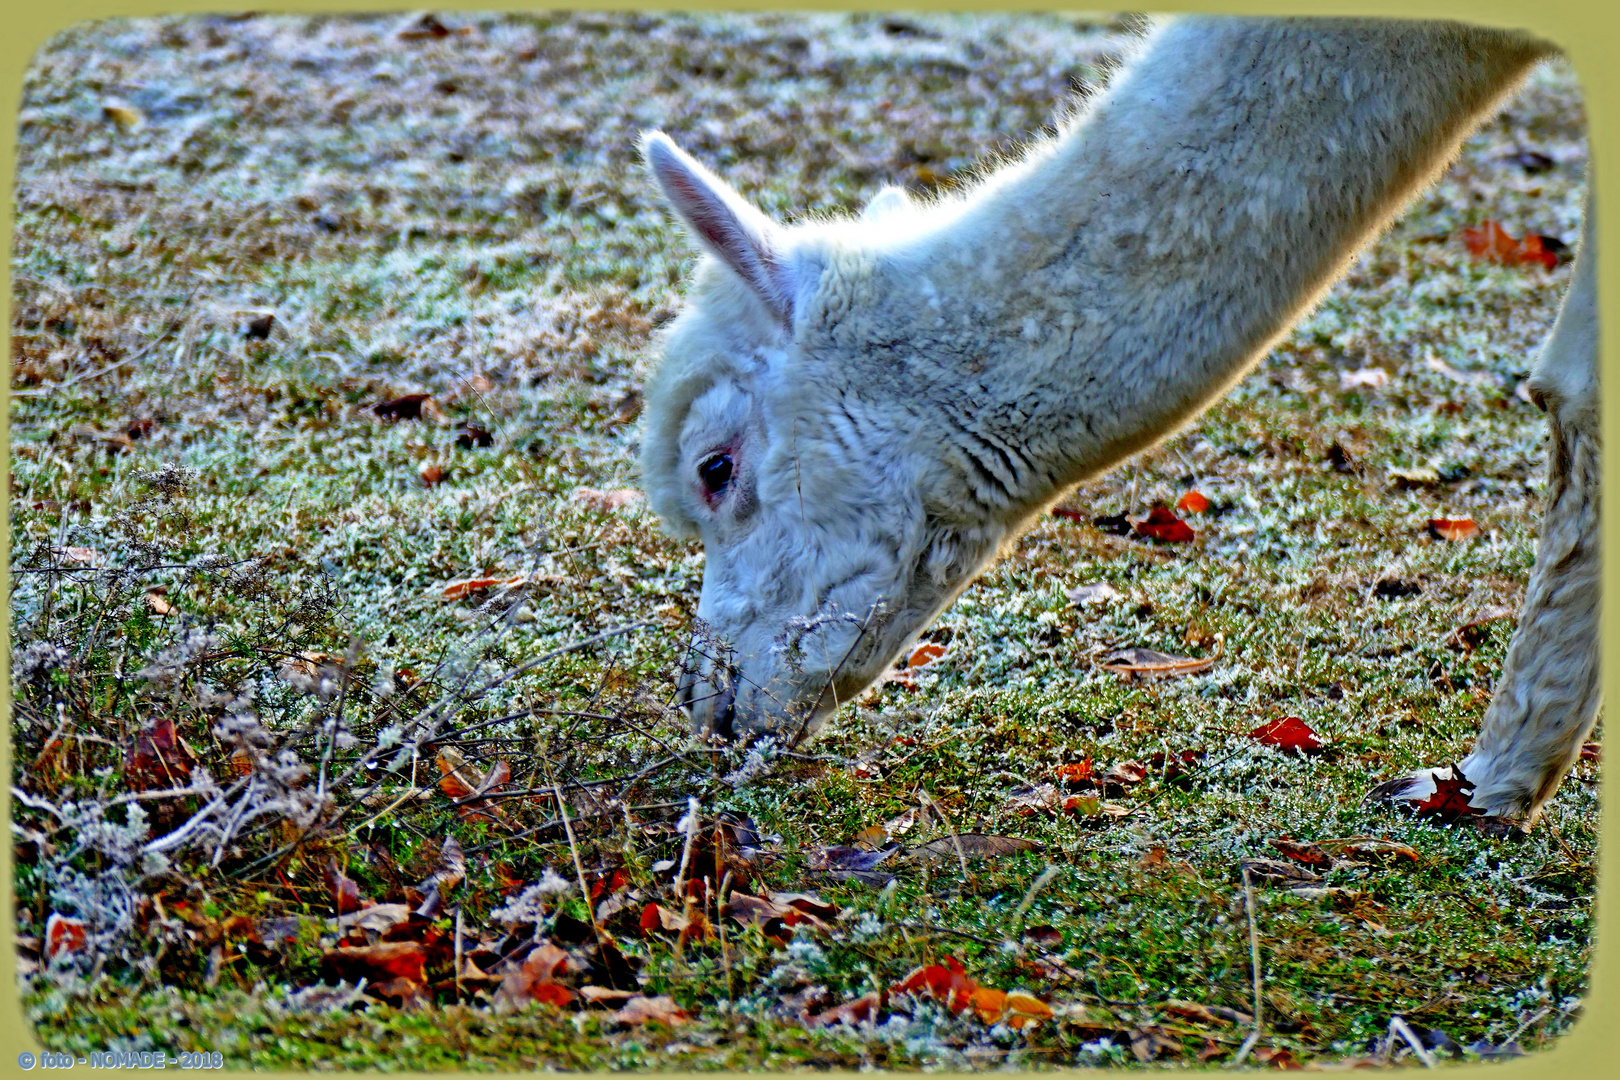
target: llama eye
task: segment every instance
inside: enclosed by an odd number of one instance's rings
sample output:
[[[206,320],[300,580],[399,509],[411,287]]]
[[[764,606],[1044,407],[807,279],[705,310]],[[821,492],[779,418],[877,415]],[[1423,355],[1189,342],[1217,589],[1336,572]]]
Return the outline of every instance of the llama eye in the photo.
[[[705,460],[699,467],[699,475],[707,491],[712,495],[719,495],[726,489],[733,475],[733,462],[728,454],[716,454]]]

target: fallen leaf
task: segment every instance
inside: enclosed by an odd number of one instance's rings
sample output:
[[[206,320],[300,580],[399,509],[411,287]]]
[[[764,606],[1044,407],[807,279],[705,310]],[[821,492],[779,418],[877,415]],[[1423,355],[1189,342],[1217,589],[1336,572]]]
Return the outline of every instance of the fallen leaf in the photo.
[[[978,986],[968,996],[969,1006],[981,1022],[988,1025],[998,1022],[1006,1010],[1007,995],[1005,991],[988,987]]]
[[[348,915],[370,905],[371,901],[361,895],[358,884],[343,873],[335,857],[331,857],[324,873],[325,879],[335,912],[340,916]]]
[[[1378,367],[1368,367],[1340,373],[1340,390],[1350,390],[1362,388],[1379,389],[1387,385],[1390,377],[1388,372]]]
[[[1343,849],[1346,853],[1362,858],[1378,859],[1389,858],[1406,858],[1415,864],[1421,862],[1421,855],[1409,845],[1396,841],[1384,839],[1368,839],[1347,843]]]
[[[373,406],[373,412],[382,419],[389,421],[412,420],[420,420],[429,407],[430,395],[423,393],[412,393]]]
[[[931,642],[925,642],[917,645],[908,658],[908,668],[919,668],[930,664],[945,656],[947,651],[943,644]]]
[[[1071,604],[1079,606],[1095,603],[1105,603],[1120,599],[1123,595],[1106,582],[1098,582],[1079,586],[1070,590],[1066,594]]]
[[[1601,742],[1586,742],[1582,744],[1579,754],[1579,759],[1589,761],[1596,763],[1600,761],[1601,751]]]
[[[1151,539],[1169,543],[1187,543],[1196,540],[1196,534],[1192,528],[1179,518],[1168,508],[1162,505],[1155,505],[1151,509],[1147,518],[1134,524],[1134,532]]]
[[[1055,785],[1050,783],[1035,785],[1025,785],[1014,789],[1008,793],[1002,809],[1021,816],[1054,812],[1059,809],[1061,800]]]
[[[1474,784],[1467,780],[1457,765],[1453,765],[1448,769],[1435,769],[1432,774],[1437,789],[1425,799],[1413,803],[1413,809],[1422,815],[1437,817],[1443,820],[1452,820],[1481,815],[1483,811],[1472,806],[1469,800],[1474,791]]]
[[[571,494],[570,499],[599,512],[610,512],[642,501],[645,497],[640,491],[633,489],[623,489],[601,490],[588,487],[577,487]]]
[[[1410,488],[1440,484],[1441,477],[1437,469],[1427,466],[1418,466],[1409,468],[1393,468],[1388,471],[1389,476],[1399,487]]]
[[[1305,1068],[1293,1056],[1290,1050],[1283,1048],[1261,1048],[1254,1051],[1254,1057],[1256,1061],[1283,1070],[1297,1070]]]
[[[149,593],[144,594],[144,602],[149,611],[160,616],[167,615],[173,612],[173,608],[164,597],[156,593]]]
[[[1319,845],[1306,841],[1297,841],[1285,835],[1270,840],[1271,845],[1289,859],[1311,866],[1330,867],[1335,860]]]
[[[1250,877],[1256,880],[1285,885],[1312,885],[1320,883],[1322,877],[1307,869],[1289,861],[1260,858],[1241,859],[1240,865],[1249,872]]]
[[[357,929],[366,932],[381,935],[408,921],[411,916],[411,906],[401,903],[385,903],[362,908],[340,916],[334,921],[338,930],[346,932]],[[295,936],[297,931],[296,924],[292,929]],[[260,935],[265,935],[261,924]]]
[[[1117,795],[1140,783],[1146,778],[1148,771],[1147,766],[1138,761],[1123,761],[1112,766],[1102,778],[1100,784],[1103,794]]]
[[[621,1023],[638,1025],[656,1022],[671,1027],[688,1022],[690,1018],[686,1012],[677,1007],[672,998],[668,996],[649,997],[638,996],[628,999],[614,1015],[615,1020]]]
[[[899,836],[909,831],[914,827],[917,819],[917,808],[913,807],[884,823],[883,828],[889,837]]]
[[[1251,737],[1263,744],[1280,750],[1307,753],[1319,752],[1325,745],[1320,736],[1299,717],[1287,716],[1266,722],[1249,733]]]
[[[245,340],[268,340],[274,323],[274,314],[269,312],[263,312],[246,321],[242,326],[242,334]]]
[[[1134,647],[1110,653],[1100,661],[1098,666],[1129,679],[1142,679],[1185,676],[1202,672],[1212,667],[1219,657],[1191,658],[1176,656],[1141,647]]]
[[[977,983],[967,976],[962,962],[953,956],[945,956],[939,963],[925,965],[913,970],[894,987],[894,992],[916,996],[928,996],[942,1003],[953,1012],[962,1012],[969,1007],[972,996],[979,988]]]
[[[1428,529],[1433,537],[1447,541],[1460,541],[1474,537],[1480,532],[1479,527],[1471,518],[1455,519],[1438,518],[1429,520]]]
[[[1547,154],[1537,151],[1524,149],[1504,153],[1500,160],[1505,163],[1517,165],[1527,174],[1534,175],[1548,171],[1555,167],[1556,161]]]
[[[957,858],[959,848],[962,855],[971,859],[996,858],[1040,849],[1040,845],[1027,839],[989,834],[965,833],[954,836],[945,836],[906,851],[905,858],[912,860],[934,861]]]
[[[398,37],[403,40],[439,40],[452,36],[470,34],[470,27],[448,27],[432,13],[426,13],[398,33]]]
[[[1126,514],[1104,515],[1093,518],[1091,523],[1093,527],[1109,535],[1127,536],[1132,532],[1133,527]]]
[[[1529,234],[1522,239],[1515,238],[1494,221],[1486,220],[1476,227],[1464,228],[1458,234],[1469,254],[1478,261],[1510,265],[1538,264],[1549,270],[1557,266],[1558,256],[1550,247],[1542,236]]]
[[[1480,610],[1472,620],[1458,627],[1447,636],[1445,643],[1450,647],[1467,651],[1475,649],[1484,641],[1490,625],[1495,622],[1515,618],[1516,612],[1511,608],[1492,604]]]
[[[93,565],[100,559],[99,553],[89,547],[75,546],[69,546],[61,549],[61,554],[71,561]]]
[[[438,463],[431,460],[426,460],[419,467],[419,475],[422,482],[425,486],[432,487],[437,485],[445,480],[445,469]]]
[[[441,599],[452,600],[461,598],[470,594],[496,589],[509,590],[530,583],[530,578],[526,575],[520,574],[506,577],[480,577],[449,582],[440,591]]]
[[[415,942],[385,942],[371,945],[355,947],[340,947],[324,951],[321,963],[330,975],[352,981],[363,979],[373,982],[401,978],[420,984],[425,980],[426,950],[422,944]]]
[[[1147,1025],[1130,1032],[1130,1046],[1133,1054],[1139,1062],[1146,1063],[1152,1061],[1163,1053],[1179,1053],[1181,1049],[1180,1037],[1156,1025]]]
[[[1375,583],[1373,591],[1376,596],[1386,599],[1400,599],[1420,594],[1423,588],[1420,584],[1396,578],[1383,578]]]
[[[113,123],[123,131],[130,132],[138,130],[144,126],[146,118],[144,113],[139,109],[128,105],[116,103],[103,103],[102,108],[103,117]]]
[[[81,919],[54,912],[48,918],[45,931],[44,954],[47,960],[84,951],[88,943],[88,935],[85,922]]]
[[[852,1001],[806,1018],[805,1025],[811,1028],[818,1028],[843,1023],[854,1025],[874,1018],[877,1010],[881,1008],[883,995],[877,991],[872,991]]]
[[[1426,367],[1450,380],[1465,385],[1473,385],[1494,386],[1500,384],[1496,375],[1486,371],[1461,371],[1437,357],[1431,356],[1426,359]]]
[[[1055,517],[1083,524],[1085,521],[1085,514],[1081,511],[1076,509],[1065,507],[1055,507],[1051,510],[1051,514]]]
[[[1211,502],[1206,496],[1196,490],[1190,490],[1177,501],[1175,508],[1179,512],[1189,514],[1202,513],[1209,509]]]
[[[473,421],[466,421],[461,426],[455,441],[456,447],[461,449],[486,448],[494,446],[494,436],[486,429]]]
[[[138,734],[125,761],[126,781],[131,791],[140,792],[159,788],[180,786],[189,781],[190,774],[197,763],[196,755],[177,734],[172,717],[165,715],[158,718]]]
[[[1092,786],[1095,782],[1092,760],[1089,755],[1078,762],[1067,763],[1059,766],[1056,771],[1058,779],[1064,783],[1077,786]]]

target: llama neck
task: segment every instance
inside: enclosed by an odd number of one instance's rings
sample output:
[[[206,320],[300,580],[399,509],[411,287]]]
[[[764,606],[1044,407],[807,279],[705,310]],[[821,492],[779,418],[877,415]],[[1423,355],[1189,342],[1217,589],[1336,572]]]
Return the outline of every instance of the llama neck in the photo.
[[[1005,523],[1020,521],[1077,482],[1166,437],[1236,381],[1332,283],[1353,256],[1452,157],[1463,138],[1548,48],[1523,36],[1438,23],[1286,21],[1198,18],[1175,21],[1157,32],[1127,71],[1069,130],[960,199],[935,207],[918,232],[874,255],[874,286],[885,300],[882,320],[831,329],[877,362],[858,377],[915,401],[922,386],[948,432],[946,449],[973,498]]]

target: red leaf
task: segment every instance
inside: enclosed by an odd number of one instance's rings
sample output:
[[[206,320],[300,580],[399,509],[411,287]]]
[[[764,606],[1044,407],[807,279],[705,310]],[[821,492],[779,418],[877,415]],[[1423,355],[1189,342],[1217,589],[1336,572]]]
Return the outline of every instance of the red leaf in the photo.
[[[1052,516],[1082,524],[1086,523],[1086,515],[1081,511],[1065,507],[1055,507],[1051,510]]]
[[[53,912],[48,918],[45,935],[45,956],[50,960],[59,955],[81,952],[87,947],[87,931],[83,920]]]
[[[1508,265],[1538,264],[1549,270],[1555,268],[1559,259],[1539,235],[1530,234],[1520,240],[1508,233],[1495,221],[1487,220],[1477,227],[1461,229],[1459,236],[1468,252],[1477,260]]]
[[[1452,765],[1449,776],[1440,777],[1438,769],[1434,777],[1436,788],[1434,793],[1416,804],[1414,808],[1418,813],[1447,820],[1454,820],[1464,817],[1481,815],[1483,811],[1471,805],[1470,798],[1474,791],[1474,784],[1465,778],[1457,766]]]
[[[932,642],[925,642],[918,645],[911,654],[908,660],[908,667],[913,668],[922,667],[932,663],[945,655],[947,650],[944,645]]]
[[[186,782],[197,758],[178,736],[171,717],[162,715],[138,735],[125,763],[127,783],[134,792],[181,785]]]
[[[1320,736],[1299,717],[1289,716],[1270,721],[1251,731],[1250,736],[1265,745],[1279,749],[1307,753],[1319,751],[1325,747]]]
[[[1176,510],[1187,514],[1201,513],[1207,510],[1211,504],[1208,498],[1196,490],[1190,490],[1180,498],[1176,504]]]
[[[895,987],[897,993],[926,994],[943,1003],[954,1012],[962,1012],[967,1008],[973,995],[979,988],[977,983],[965,974],[965,970],[961,962],[953,957],[947,956],[938,964],[927,965],[912,972]]]
[[[1137,533],[1148,538],[1170,543],[1184,543],[1193,541],[1196,537],[1195,531],[1164,505],[1154,505],[1147,518],[1140,522],[1135,523],[1134,528]]]
[[[1459,541],[1475,537],[1480,531],[1478,526],[1471,518],[1455,519],[1436,518],[1429,521],[1428,526],[1431,535],[1438,539],[1449,541]]]

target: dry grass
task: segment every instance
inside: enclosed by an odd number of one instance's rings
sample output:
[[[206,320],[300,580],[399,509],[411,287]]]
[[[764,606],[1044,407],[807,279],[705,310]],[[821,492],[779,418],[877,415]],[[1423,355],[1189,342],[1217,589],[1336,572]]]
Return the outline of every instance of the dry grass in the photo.
[[[221,717],[247,714],[310,771],[276,794],[291,806],[226,844],[146,867],[133,852],[199,806],[176,804],[75,848],[70,829],[18,847],[19,935],[121,883],[130,925],[109,923],[98,977],[73,964],[31,980],[30,1015],[49,1046],[138,1047],[155,1009],[189,1018],[174,1047],[220,1047],[236,1065],[574,1066],[1134,1064],[1131,1032],[1160,1031],[1155,1054],[1186,1059],[1241,1039],[1164,1013],[1175,997],[1246,1010],[1251,976],[1237,860],[1273,854],[1270,838],[1393,837],[1420,852],[1421,865],[1334,870],[1327,900],[1260,890],[1268,1049],[1331,1059],[1361,1053],[1397,1013],[1458,1040],[1541,1045],[1568,1027],[1585,987],[1597,815],[1594,763],[1583,763],[1534,837],[1514,844],[1361,805],[1374,779],[1461,756],[1477,728],[1510,631],[1497,622],[1466,652],[1444,640],[1490,605],[1517,605],[1533,558],[1545,423],[1516,393],[1569,274],[1474,264],[1452,237],[1482,220],[1574,240],[1586,157],[1580,98],[1569,68],[1552,63],[1265,364],[1196,426],[1070,499],[1086,516],[1140,511],[1196,487],[1216,502],[1190,547],[1152,547],[1055,518],[1039,526],[933,630],[949,657],[845,710],[807,756],[775,758],[749,787],[723,782],[741,761],[689,748],[665,701],[701,576],[701,551],[663,538],[641,505],[604,511],[574,491],[634,486],[640,350],[678,306],[687,251],[634,166],[635,133],[659,125],[779,216],[850,212],[885,182],[927,191],[1042,128],[1066,93],[1103,77],[1127,27],[1053,18],[445,16],[468,34],[404,41],[397,19],[236,18],[112,21],[73,28],[35,58],[21,113],[12,339],[13,784],[37,801],[94,803],[128,790],[141,729],[166,716],[222,786],[237,776]],[[478,1008],[301,1012],[270,986],[322,979],[317,946],[209,954],[229,916],[329,918],[324,868],[336,857],[369,895],[387,898],[432,873],[447,835],[469,852],[459,909],[476,937],[513,881],[575,871],[547,798],[509,798],[506,823],[468,820],[432,789],[445,746],[485,769],[506,760],[514,792],[565,784],[587,873],[619,867],[652,896],[688,795],[782,836],[758,873],[774,888],[815,888],[849,917],[786,953],[741,931],[724,952],[620,935],[650,981],[699,1017],[673,1033],[533,1010],[502,1019]],[[780,1002],[819,985],[836,1004],[942,955],[959,955],[986,985],[1023,985],[1089,1016],[1023,1034],[921,1009],[885,1028],[804,1033]],[[814,856],[920,803],[919,787],[963,830],[1019,835],[1044,844],[1040,854],[903,870],[892,895],[815,876]],[[1089,754],[1101,765],[1192,749],[1207,755],[1180,787],[1161,772],[1116,798],[1130,817],[1020,816],[1007,794]],[[1118,646],[1203,655],[1225,650],[1208,675],[1128,685],[1093,664]],[[1332,748],[1302,760],[1257,747],[1241,733],[1285,713],[1303,717]],[[627,624],[645,624],[478,694],[504,670]],[[432,394],[441,413],[389,424],[372,406],[409,392]],[[521,593],[442,599],[447,583],[525,573]],[[327,654],[331,694],[280,673],[305,652]],[[1441,515],[1479,521],[1479,539],[1447,545],[1424,530]],[[1073,608],[1066,590],[1107,580],[1123,599]],[[1341,373],[1378,366],[1383,388],[1341,390]],[[50,812],[14,802],[20,824],[49,832]],[[438,735],[411,753],[412,720],[429,713]],[[491,432],[492,447],[456,445],[464,421]],[[1061,943],[1038,949],[1021,932],[1052,924]],[[298,800],[317,787],[331,798],[304,822]],[[1422,587],[1406,599],[1376,593],[1387,578]],[[1015,916],[1048,861],[1061,872]],[[1523,149],[1552,159],[1534,174],[1508,155]],[[185,657],[171,650],[202,632],[220,640]],[[1394,473],[1423,466],[1435,479],[1406,487]]]

